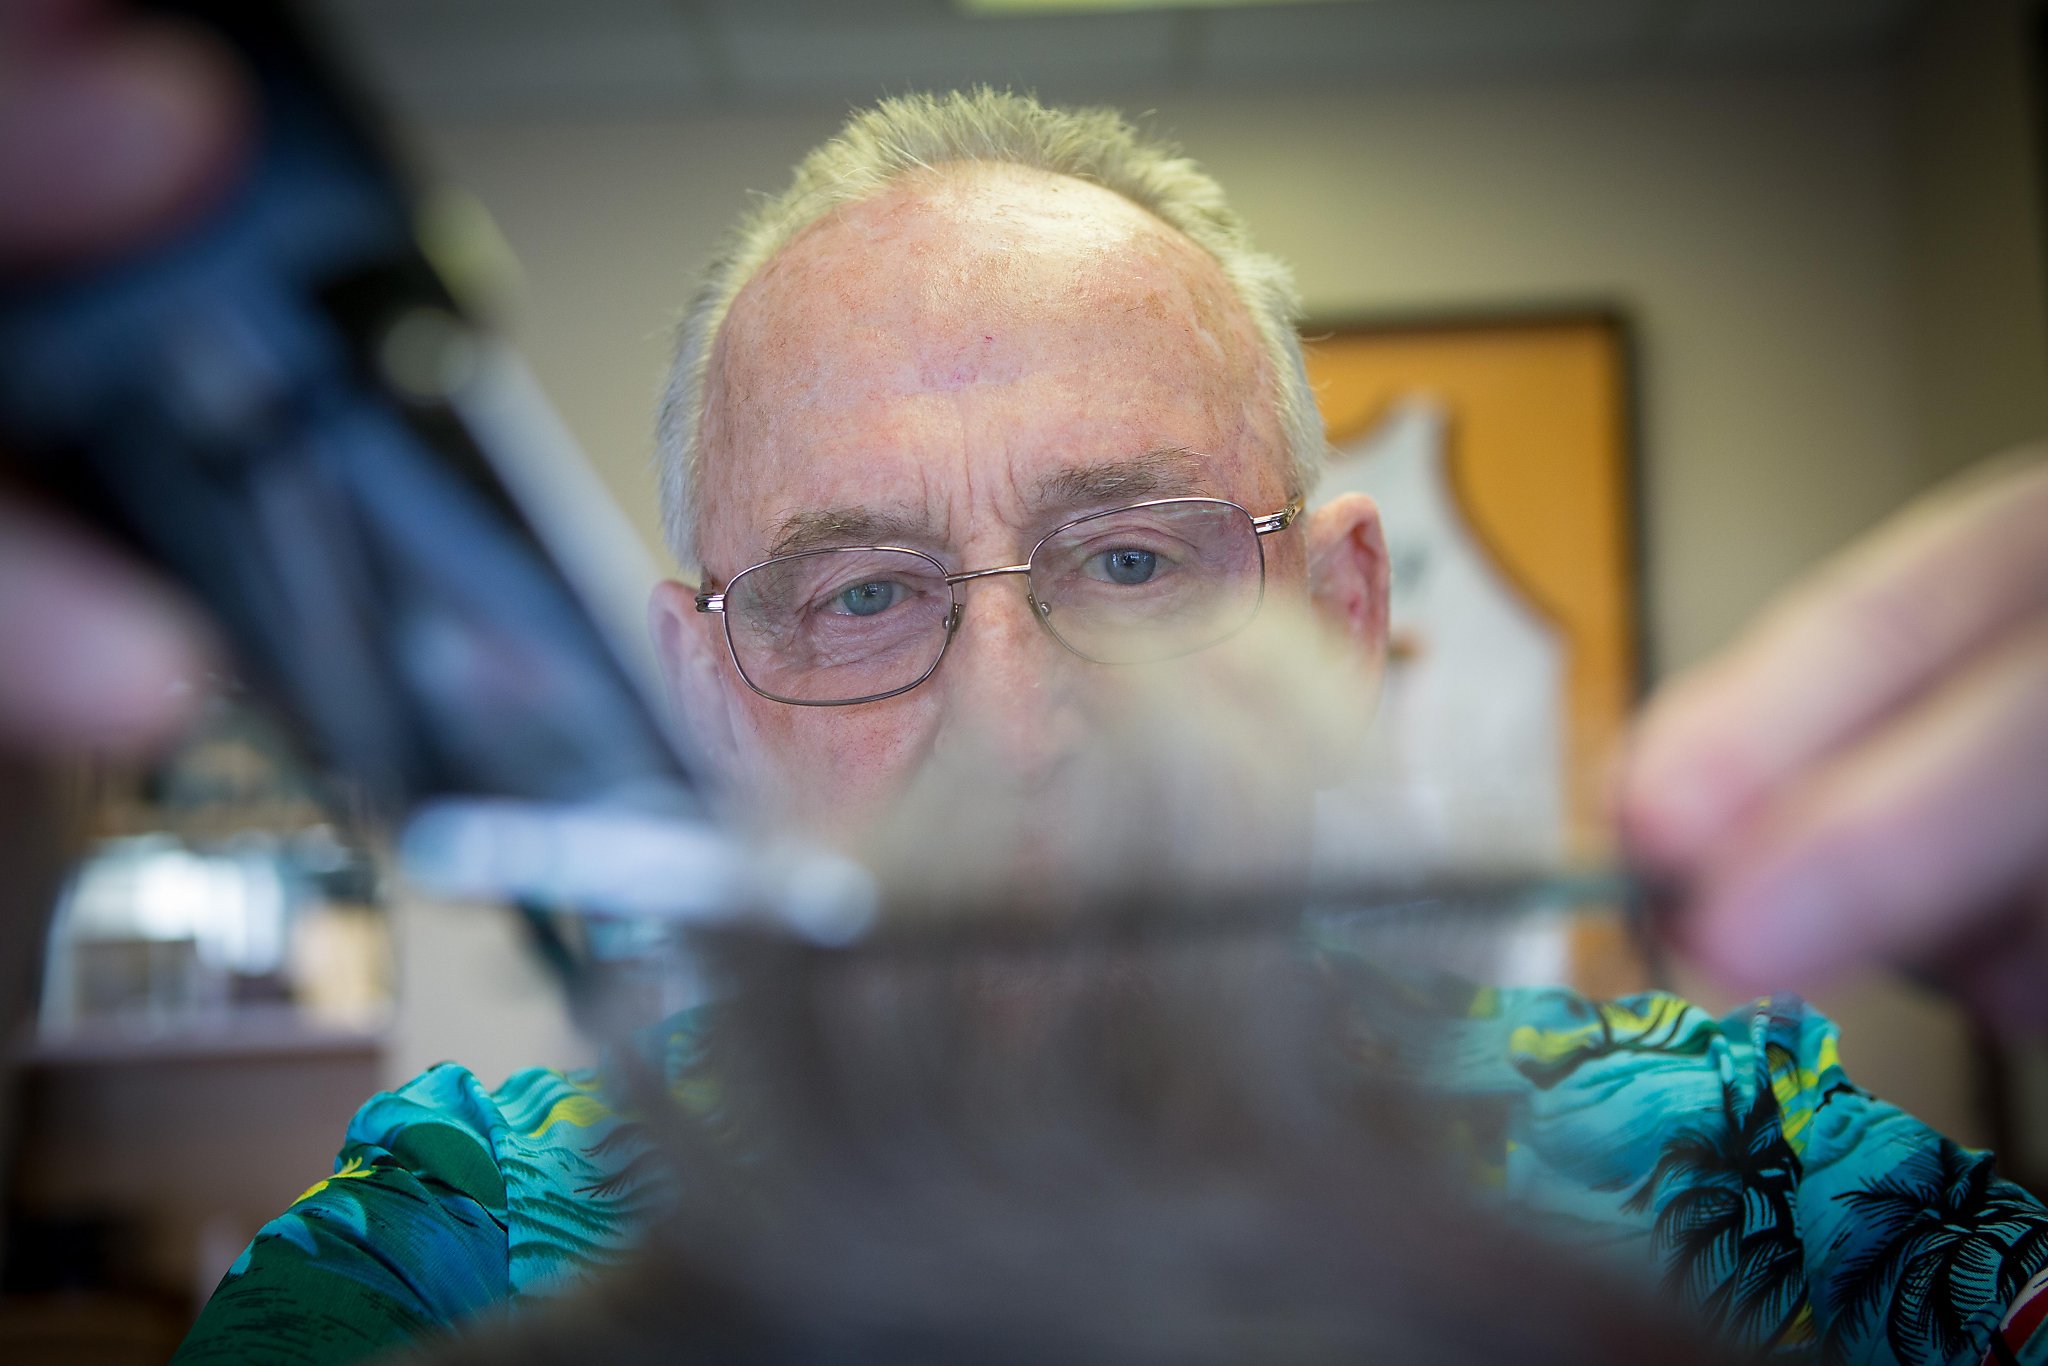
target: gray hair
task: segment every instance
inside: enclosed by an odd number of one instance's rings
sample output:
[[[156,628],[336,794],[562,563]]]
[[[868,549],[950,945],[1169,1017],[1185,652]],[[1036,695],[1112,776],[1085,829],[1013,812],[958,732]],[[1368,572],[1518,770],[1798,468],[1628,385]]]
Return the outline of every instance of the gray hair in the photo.
[[[1216,260],[1255,327],[1264,354],[1297,493],[1311,490],[1322,467],[1326,442],[1295,329],[1298,301],[1290,269],[1279,259],[1254,248],[1247,228],[1212,177],[1170,145],[1143,137],[1113,109],[1051,109],[1030,96],[987,89],[894,97],[853,115],[839,133],[802,159],[787,190],[750,211],[721,240],[679,325],[677,347],[657,418],[656,449],[666,541],[680,563],[690,567],[695,548],[694,495],[698,485],[706,382],[716,338],[734,299],[760,268],[799,233],[843,205],[871,198],[904,173],[958,160],[1013,164],[1088,181],[1114,191],[1178,230]]]

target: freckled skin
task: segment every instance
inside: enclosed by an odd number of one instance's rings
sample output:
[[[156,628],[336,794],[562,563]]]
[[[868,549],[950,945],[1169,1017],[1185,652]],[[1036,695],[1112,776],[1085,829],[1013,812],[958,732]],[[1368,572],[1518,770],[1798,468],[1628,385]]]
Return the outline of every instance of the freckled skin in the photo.
[[[1112,192],[1077,180],[1011,167],[960,163],[911,177],[814,225],[776,255],[736,297],[715,346],[708,383],[698,520],[701,564],[714,585],[767,556],[778,525],[793,512],[858,505],[929,514],[935,532],[923,549],[955,569],[1019,563],[1048,527],[1025,510],[1024,494],[1058,469],[1179,446],[1207,455],[1205,485],[1186,492],[1228,498],[1260,515],[1288,501],[1284,443],[1253,328],[1214,260],[1166,225]],[[679,703],[752,794],[796,815],[826,822],[875,809],[936,752],[972,728],[1028,785],[1085,741],[1102,668],[1067,654],[1035,621],[1017,578],[970,584],[964,621],[938,672],[917,689],[888,701],[836,708],[787,707],[748,691],[726,655],[718,617],[695,613],[678,585],[658,591],[652,619]],[[1266,540],[1270,595],[1305,593],[1312,537],[1304,527]]]

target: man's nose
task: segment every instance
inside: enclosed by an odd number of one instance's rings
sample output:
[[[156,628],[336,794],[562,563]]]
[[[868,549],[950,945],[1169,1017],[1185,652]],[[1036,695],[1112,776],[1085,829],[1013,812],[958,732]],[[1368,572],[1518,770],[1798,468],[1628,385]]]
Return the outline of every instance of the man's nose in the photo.
[[[1086,744],[1088,724],[1083,708],[1083,671],[1095,667],[1067,651],[1040,622],[1024,576],[1008,574],[970,581],[964,589],[964,610],[937,679],[946,695],[944,725],[937,739],[940,749],[981,751],[1005,765],[1004,779],[1033,785],[1051,778]]]

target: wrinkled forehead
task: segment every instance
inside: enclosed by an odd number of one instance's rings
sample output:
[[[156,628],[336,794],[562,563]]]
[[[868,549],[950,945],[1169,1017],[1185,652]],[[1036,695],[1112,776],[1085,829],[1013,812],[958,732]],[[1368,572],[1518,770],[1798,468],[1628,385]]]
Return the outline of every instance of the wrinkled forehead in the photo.
[[[1089,464],[1171,448],[1209,453],[1225,463],[1278,464],[1279,432],[1256,330],[1217,262],[1175,229],[1110,190],[1071,178],[1013,167],[971,164],[917,173],[812,225],[766,264],[735,299],[712,355],[703,430],[699,517],[704,549],[757,550],[763,526],[807,506],[844,506],[885,484],[894,499],[946,504],[966,485],[1036,487],[1066,462]],[[1230,469],[1210,482],[1243,483]]]

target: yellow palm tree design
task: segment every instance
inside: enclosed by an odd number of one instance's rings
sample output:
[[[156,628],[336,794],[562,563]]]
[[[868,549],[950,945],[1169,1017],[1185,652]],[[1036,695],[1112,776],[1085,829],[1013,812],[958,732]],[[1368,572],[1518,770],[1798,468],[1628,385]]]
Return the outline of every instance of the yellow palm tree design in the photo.
[[[369,1177],[374,1170],[359,1156],[350,1156],[342,1167],[331,1175],[316,1182],[297,1197],[291,1204],[302,1203],[323,1191],[334,1181]]]

